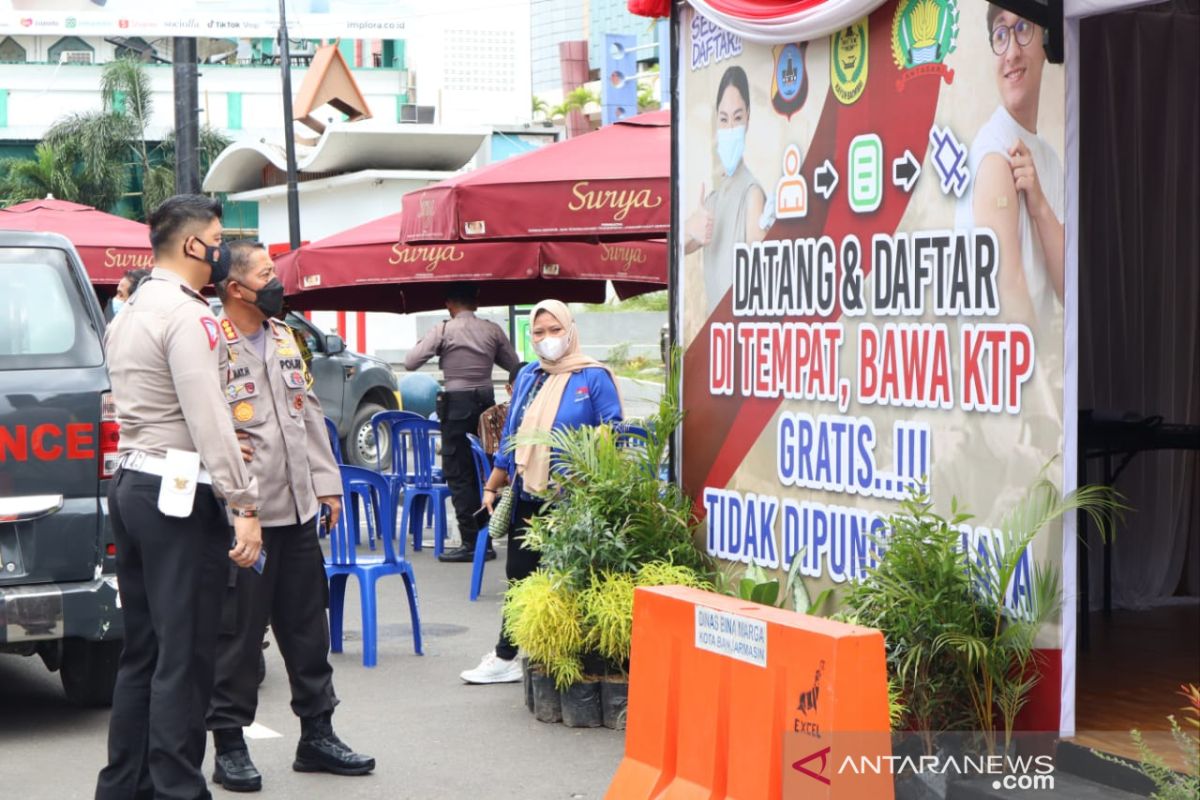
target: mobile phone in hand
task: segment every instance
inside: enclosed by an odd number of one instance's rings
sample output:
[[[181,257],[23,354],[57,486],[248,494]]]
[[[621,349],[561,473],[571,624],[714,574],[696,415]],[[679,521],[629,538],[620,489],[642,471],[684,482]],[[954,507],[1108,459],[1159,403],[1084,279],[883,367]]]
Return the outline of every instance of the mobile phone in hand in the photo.
[[[472,515],[478,530],[485,530],[489,523],[491,514],[485,505],[477,510]]]

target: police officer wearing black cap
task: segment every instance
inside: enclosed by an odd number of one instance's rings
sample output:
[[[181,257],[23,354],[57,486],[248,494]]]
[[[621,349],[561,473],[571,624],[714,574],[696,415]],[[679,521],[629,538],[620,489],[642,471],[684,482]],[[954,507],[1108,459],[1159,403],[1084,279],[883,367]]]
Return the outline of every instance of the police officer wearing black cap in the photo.
[[[226,359],[218,323],[198,290],[227,276],[231,254],[222,242],[221,205],[201,195],[177,195],[163,202],[150,216],[150,239],[157,267],[106,331],[107,360],[120,429],[121,466],[108,487],[109,512],[117,551],[117,572],[125,633],[109,726],[107,766],[100,772],[95,795],[98,800],[151,797],[184,800],[211,797],[201,769],[205,747],[205,716],[212,690],[218,625],[229,560],[243,567],[255,564],[261,548],[257,485],[244,464],[226,401],[225,377]],[[232,550],[226,508],[234,519],[235,540]]]
[[[479,529],[473,514],[483,505],[471,450],[466,435],[477,431],[481,413],[495,404],[492,376],[493,363],[509,372],[521,363],[512,344],[498,324],[476,318],[478,288],[472,284],[454,284],[447,290],[446,305],[452,318],[437,325],[405,356],[406,370],[416,370],[436,354],[444,377],[444,389],[437,397],[437,411],[442,431],[442,465],[454,506],[462,546],[444,552],[439,560],[453,562],[472,562]],[[495,555],[489,540],[486,558],[493,559]]]

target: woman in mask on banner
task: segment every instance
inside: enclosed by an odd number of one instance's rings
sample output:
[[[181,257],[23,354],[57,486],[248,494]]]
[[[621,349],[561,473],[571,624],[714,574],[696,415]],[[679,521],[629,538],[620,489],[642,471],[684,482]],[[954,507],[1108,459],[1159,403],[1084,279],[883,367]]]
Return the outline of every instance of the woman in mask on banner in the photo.
[[[515,379],[510,407],[493,470],[485,485],[482,502],[491,513],[509,515],[506,576],[510,584],[536,571],[541,554],[525,547],[524,536],[530,519],[542,510],[541,500],[550,485],[552,454],[548,445],[526,443],[532,434],[622,421],[623,407],[613,374],[608,367],[581,353],[576,326],[568,306],[556,300],[545,300],[536,305],[531,314],[531,341],[539,359],[523,368]],[[461,673],[462,681],[472,684],[520,682],[523,673],[516,659],[517,649],[502,628],[499,641],[476,668]],[[509,484],[512,501],[496,505],[499,491]]]
[[[724,73],[718,87],[716,102],[716,143],[721,173],[713,190],[708,192],[702,183],[700,205],[688,218],[685,225],[685,254],[702,248],[706,310],[710,315],[732,285],[735,244],[762,241],[766,228],[761,224],[766,204],[766,194],[743,161],[750,110],[749,84],[746,72],[740,66],[730,66]]]

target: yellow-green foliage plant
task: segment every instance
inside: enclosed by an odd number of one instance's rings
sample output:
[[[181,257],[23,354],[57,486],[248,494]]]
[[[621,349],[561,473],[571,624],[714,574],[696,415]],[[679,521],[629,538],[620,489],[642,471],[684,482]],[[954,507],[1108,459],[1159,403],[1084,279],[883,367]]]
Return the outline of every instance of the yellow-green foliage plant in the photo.
[[[561,691],[583,678],[581,657],[584,641],[579,593],[571,590],[561,575],[539,570],[512,585],[506,593],[503,611],[505,629],[515,644],[525,652],[531,662],[544,668]]]
[[[611,664],[620,666],[623,671],[630,655],[632,628],[633,602],[635,586],[633,575],[607,571],[600,573],[594,573],[588,586],[580,595],[580,605],[583,610],[583,623],[585,631],[585,649],[594,650]]]
[[[636,586],[643,587],[677,585],[709,591],[713,590],[713,584],[704,578],[697,570],[689,566],[661,561],[654,561],[642,565],[637,572],[635,580]]]
[[[693,568],[668,562],[655,561],[643,565],[636,574],[611,571],[593,572],[587,587],[579,596],[579,604],[583,613],[584,649],[596,652],[608,662],[626,672],[631,649],[634,594],[637,587],[678,585],[707,590],[712,586]]]

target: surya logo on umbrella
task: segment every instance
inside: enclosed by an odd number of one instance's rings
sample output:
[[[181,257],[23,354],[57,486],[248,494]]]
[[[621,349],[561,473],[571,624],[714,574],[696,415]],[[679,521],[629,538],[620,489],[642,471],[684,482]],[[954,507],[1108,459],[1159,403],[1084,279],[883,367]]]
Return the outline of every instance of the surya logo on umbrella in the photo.
[[[662,196],[653,192],[648,188],[611,190],[613,189],[597,190],[588,189],[589,181],[576,182],[572,187],[573,200],[566,207],[573,212],[589,210],[610,210],[614,211],[612,219],[616,222],[624,221],[632,209],[652,209],[660,207],[663,202]]]
[[[134,269],[138,268],[147,269],[154,268],[154,259],[151,253],[126,252],[116,248],[106,248],[104,255],[104,267],[114,269]]]
[[[611,245],[600,243],[602,250],[601,262],[616,262],[622,264],[618,269],[621,274],[630,272],[634,264],[644,264],[647,260],[646,254],[642,248],[628,245]]]
[[[408,246],[401,243],[397,243],[392,246],[392,257],[388,259],[388,264],[424,265],[424,270],[430,273],[435,272],[442,262],[456,262],[464,259],[464,254],[457,246],[452,244],[444,245]]]

